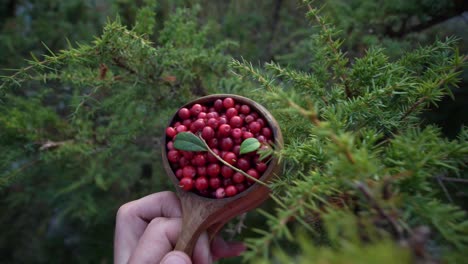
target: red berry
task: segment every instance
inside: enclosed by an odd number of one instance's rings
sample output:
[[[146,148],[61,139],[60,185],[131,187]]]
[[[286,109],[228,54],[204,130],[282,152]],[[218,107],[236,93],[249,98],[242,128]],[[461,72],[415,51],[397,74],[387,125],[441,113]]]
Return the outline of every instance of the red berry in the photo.
[[[217,138],[213,138],[209,140],[208,141],[207,143],[210,148],[213,149],[218,147],[218,140]]]
[[[200,112],[197,117],[199,119],[207,119],[207,113],[205,112]]]
[[[202,191],[208,189],[209,185],[207,178],[202,176],[202,177],[197,178],[195,182],[195,188],[200,191]]]
[[[190,165],[190,160],[182,156],[182,158],[181,156],[179,160],[179,164],[182,168],[183,167]]]
[[[187,127],[188,128],[191,126],[192,122],[192,120],[191,119],[187,119],[183,121],[182,124],[183,125]]]
[[[226,137],[230,135],[231,129],[230,125],[226,124],[223,124],[219,126],[218,133],[220,137]]]
[[[259,118],[255,121],[259,123],[261,127],[264,127],[265,126],[265,122],[264,119],[260,118]]]
[[[207,125],[212,128],[215,129],[217,128],[219,123],[217,119],[213,117],[214,118],[209,118],[207,122]]]
[[[259,135],[257,138],[257,140],[261,143],[266,143],[267,141],[266,137],[262,135]]]
[[[234,144],[236,145],[240,145],[242,142],[243,141],[242,138],[236,138],[238,139],[234,139]]]
[[[179,185],[182,189],[186,191],[190,191],[193,187],[194,182],[192,178],[187,178],[185,177],[180,180]]]
[[[225,178],[223,179],[222,180],[222,186],[228,186],[233,184],[232,179],[230,178]]]
[[[240,111],[240,106],[241,108],[240,104],[237,104],[233,107],[238,111]]]
[[[191,178],[195,177],[196,173],[196,169],[192,166],[188,165],[188,166],[183,167],[183,177]]]
[[[228,178],[232,177],[232,176],[234,173],[234,171],[230,168],[227,166],[223,165],[221,168],[221,174],[224,178]]]
[[[232,186],[234,185],[230,185],[226,187],[225,192],[226,196],[231,197],[231,196],[235,196],[237,194],[237,190],[236,187]]]
[[[214,138],[215,134],[215,132],[213,128],[209,126],[207,126],[203,128],[202,132],[202,136],[205,140],[209,140],[213,138]]]
[[[227,118],[225,116],[223,117],[219,117],[218,122],[220,125],[229,123],[227,122]]]
[[[256,112],[252,112],[251,115],[255,118],[253,119],[257,119],[258,118],[258,114]]]
[[[173,138],[177,133],[177,132],[173,127],[170,127],[166,128],[166,135],[171,138]]]
[[[216,163],[218,161],[216,157],[210,153],[207,154],[207,159],[209,163]],[[213,148],[212,150],[215,154],[219,156],[220,153],[218,149]]]
[[[240,183],[244,182],[245,178],[246,177],[242,174],[238,172],[236,172],[232,177],[233,182],[236,183]]]
[[[173,141],[169,141],[166,145],[168,150],[174,150],[175,149],[173,143]]]
[[[243,122],[242,118],[238,116],[233,116],[230,120],[229,125],[230,123],[231,127],[238,128],[242,126]]]
[[[189,109],[185,108],[181,108],[178,113],[178,116],[183,120],[190,118],[190,113]]]
[[[261,132],[264,137],[265,135],[265,138],[270,139],[271,139],[272,135],[272,134],[271,130],[267,127],[263,127]]]
[[[205,176],[207,173],[206,166],[200,166],[198,167],[197,168],[197,175],[201,176]]]
[[[247,171],[247,175],[248,174],[253,177],[257,179],[259,178],[259,176],[258,172],[254,169],[250,169]],[[249,178],[248,181],[249,182],[255,182]]]
[[[193,157],[194,155],[194,153],[189,151],[181,151],[181,153],[183,156],[185,158],[190,161]]]
[[[221,187],[217,189],[215,194],[216,196],[216,198],[220,199],[225,197],[226,193],[225,195],[225,189]]]
[[[223,100],[223,105],[225,109],[227,109],[235,106],[235,103],[233,98],[228,97]]]
[[[232,152],[227,152],[223,155],[223,159],[228,163],[231,165],[235,164],[236,162],[237,156]]]
[[[234,142],[236,144],[233,148],[232,152],[237,156],[241,155],[240,154],[240,145],[238,144],[242,143],[240,141],[239,143],[235,141],[239,140],[241,141],[241,139],[235,139]]]
[[[255,134],[259,132],[260,132],[261,128],[262,128],[260,124],[256,121],[249,123],[249,128],[251,133]]]
[[[233,130],[232,128],[231,135],[234,139],[236,139],[241,138],[242,136],[242,130],[239,128],[234,128]]]
[[[174,123],[173,127],[175,128],[180,125],[181,125],[181,122],[177,121],[178,122]]]
[[[263,173],[268,167],[264,162],[259,162],[257,163],[256,164],[256,170],[259,172]]]
[[[246,186],[244,184],[240,183],[241,184],[236,184],[235,186],[238,192],[239,193],[243,192],[246,188]]]
[[[170,150],[169,152],[168,150],[167,156],[168,160],[173,163],[175,163],[179,162],[180,158],[180,154],[179,151],[175,150]]]
[[[202,119],[197,119],[196,121],[191,124],[190,129],[193,133],[195,133],[201,130],[205,127],[205,121]]]
[[[238,115],[238,111],[234,108],[230,108],[226,110],[226,116],[228,120],[232,118],[233,117]]]
[[[197,154],[197,156],[196,154],[192,160],[192,164],[196,166],[204,166],[206,164],[206,160],[205,155],[201,154]]]
[[[217,99],[214,103],[214,109],[219,112],[220,111],[223,109],[223,100],[219,99]]]
[[[191,107],[190,112],[190,114],[195,117],[199,115],[198,114],[202,112],[203,111],[203,107],[199,104],[195,104]]]
[[[215,189],[219,188],[221,184],[221,183],[220,179],[216,177],[217,178],[210,178],[209,180],[209,184],[210,188]]]
[[[240,108],[240,112],[245,115],[249,114],[250,112],[250,107],[247,105],[242,105]]]
[[[247,115],[244,120],[246,123],[250,123],[254,121],[256,119],[251,115]]]
[[[243,171],[248,171],[246,170],[250,169],[250,162],[245,158],[239,158],[237,162],[237,168],[241,169]]]
[[[176,127],[176,130],[178,133],[187,131],[187,127],[184,125],[180,125]]]
[[[177,178],[181,179],[183,176],[183,170],[181,169],[177,169],[175,174]]]
[[[246,131],[247,132],[243,132],[243,139],[252,138],[255,136],[250,132]]]
[[[213,177],[217,177],[220,173],[221,168],[220,167],[218,164],[214,163],[213,165],[213,163],[207,166],[207,172],[208,176]]]
[[[230,138],[229,137],[221,139],[220,144],[220,146],[221,150],[228,151],[232,149],[234,144],[233,140]]]

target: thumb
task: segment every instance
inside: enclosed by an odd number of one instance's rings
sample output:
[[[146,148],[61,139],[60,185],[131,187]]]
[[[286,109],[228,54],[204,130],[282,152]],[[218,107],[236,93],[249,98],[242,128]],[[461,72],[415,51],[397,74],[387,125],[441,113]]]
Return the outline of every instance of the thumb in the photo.
[[[173,251],[166,254],[166,256],[161,260],[160,264],[192,264],[192,262],[189,257],[188,255],[183,252],[179,251]]]

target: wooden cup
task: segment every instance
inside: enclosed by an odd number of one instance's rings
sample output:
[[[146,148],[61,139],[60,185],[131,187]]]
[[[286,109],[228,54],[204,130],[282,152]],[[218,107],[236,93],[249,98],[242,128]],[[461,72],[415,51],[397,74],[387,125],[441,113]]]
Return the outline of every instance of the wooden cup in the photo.
[[[162,152],[163,165],[168,176],[175,186],[179,197],[181,201],[183,218],[182,221],[182,231],[176,244],[175,249],[186,253],[191,257],[196,241],[202,232],[207,231],[211,241],[216,234],[228,221],[234,217],[257,207],[269,197],[270,189],[260,184],[255,183],[244,191],[232,197],[220,199],[209,198],[203,197],[192,192],[187,192],[180,188],[179,184],[179,180],[175,175],[171,167],[167,158],[166,141],[166,136],[163,137]],[[283,140],[279,125],[272,115],[261,105],[250,99],[241,96],[230,94],[215,94],[199,98],[182,106],[181,108],[190,106],[197,103],[202,104],[211,103],[218,99],[223,99],[227,97],[233,98],[237,103],[246,104],[261,117],[263,117],[272,130],[274,145],[279,148],[283,146]],[[259,180],[265,182],[281,171],[281,169],[278,158],[272,157],[269,163],[268,167]],[[168,123],[171,125],[177,117],[177,112]]]

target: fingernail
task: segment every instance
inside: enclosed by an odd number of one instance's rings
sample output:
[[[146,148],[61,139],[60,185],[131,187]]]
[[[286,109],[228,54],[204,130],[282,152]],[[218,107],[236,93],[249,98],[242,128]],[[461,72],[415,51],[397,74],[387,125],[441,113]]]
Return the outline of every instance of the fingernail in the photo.
[[[183,255],[179,252],[171,252],[167,254],[160,263],[163,264],[190,264],[190,261],[187,256]]]

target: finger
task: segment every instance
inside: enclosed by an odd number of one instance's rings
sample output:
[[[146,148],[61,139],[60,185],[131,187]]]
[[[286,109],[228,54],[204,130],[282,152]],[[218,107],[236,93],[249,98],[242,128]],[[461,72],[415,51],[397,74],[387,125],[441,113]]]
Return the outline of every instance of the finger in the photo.
[[[211,244],[211,252],[215,261],[221,258],[235,257],[238,256],[243,253],[246,249],[245,245],[243,243],[239,242],[227,242],[219,236],[216,236],[213,240]]]
[[[195,245],[195,247],[193,253],[193,262],[196,264],[211,264],[213,261],[212,256],[210,250],[210,245],[207,233],[203,232],[198,239]]]
[[[118,264],[127,263],[131,253],[137,245],[139,239],[142,235],[150,221],[155,218],[160,216],[171,217],[181,217],[181,210],[180,201],[174,193],[170,192],[161,192],[155,194],[149,195],[140,199],[130,202],[120,207],[117,213],[116,222],[116,226],[114,242],[114,263]]]
[[[159,263],[167,253],[173,250],[181,229],[182,222],[180,218],[167,218],[159,217],[154,219],[153,219],[147,227],[140,239],[135,249],[132,253],[130,257],[129,263]]]
[[[192,263],[188,255],[183,252],[179,251],[173,251],[171,252],[170,252],[162,259],[161,264],[190,264]]]

